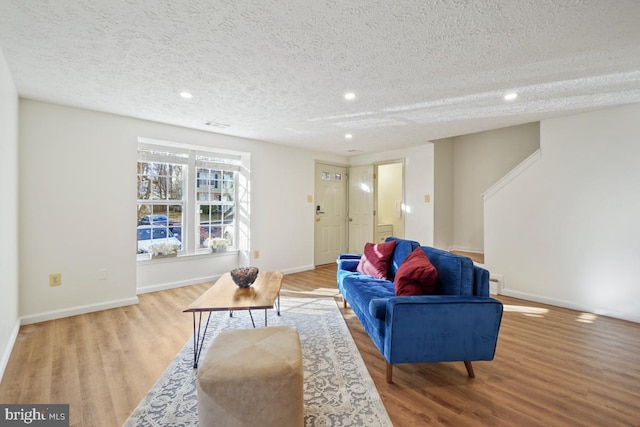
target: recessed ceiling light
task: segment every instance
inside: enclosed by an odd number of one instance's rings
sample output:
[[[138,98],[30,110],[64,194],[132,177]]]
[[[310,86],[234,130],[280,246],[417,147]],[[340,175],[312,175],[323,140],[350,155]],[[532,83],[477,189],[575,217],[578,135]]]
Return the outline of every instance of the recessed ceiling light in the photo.
[[[346,135],[345,133],[345,138],[348,139],[352,139],[353,137],[353,135],[349,133],[347,133]]]
[[[355,93],[351,92],[349,92],[345,94],[344,97],[346,100],[354,100],[356,97]]]
[[[188,92],[182,92],[181,91],[180,96],[186,99],[188,99],[192,98],[192,94]]]
[[[515,100],[518,96],[518,94],[514,92],[513,93],[509,93],[504,96],[504,99],[508,101]]]

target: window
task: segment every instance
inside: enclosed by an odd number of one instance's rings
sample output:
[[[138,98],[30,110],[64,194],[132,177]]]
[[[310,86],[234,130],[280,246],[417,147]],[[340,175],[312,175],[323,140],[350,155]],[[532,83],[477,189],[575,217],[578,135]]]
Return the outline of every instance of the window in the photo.
[[[205,247],[204,243],[207,238],[222,238],[227,240],[232,247],[234,243],[235,225],[236,191],[237,171],[230,168],[231,164],[224,162],[226,160],[200,154],[196,154],[196,209],[199,215],[199,239],[198,244],[200,248]]]
[[[145,254],[150,252],[150,246],[156,244],[171,244],[182,254],[190,254],[207,251],[205,242],[207,238],[222,238],[227,240],[230,247],[236,246],[236,207],[238,174],[241,156],[233,154],[201,151],[170,146],[162,146],[140,143],[138,149],[137,182],[137,254]]]

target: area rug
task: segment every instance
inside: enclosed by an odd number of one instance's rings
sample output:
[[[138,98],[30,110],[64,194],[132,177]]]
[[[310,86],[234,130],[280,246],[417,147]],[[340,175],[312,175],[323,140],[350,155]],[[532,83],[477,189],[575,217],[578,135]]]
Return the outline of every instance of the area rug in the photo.
[[[378,393],[336,304],[333,298],[283,298],[281,300],[281,316],[277,316],[275,310],[267,310],[268,326],[287,325],[295,327],[300,335],[303,358],[304,386],[305,426],[393,426]],[[169,426],[198,426],[196,383],[196,371],[193,367],[193,340],[190,339],[151,390],[123,425],[127,427],[140,426],[164,427]],[[204,360],[208,346],[213,338],[222,330],[253,327],[248,311],[236,311],[231,318],[227,312],[213,312],[205,339],[205,345],[200,363]],[[262,327],[264,323],[264,310],[252,311],[256,326]]]

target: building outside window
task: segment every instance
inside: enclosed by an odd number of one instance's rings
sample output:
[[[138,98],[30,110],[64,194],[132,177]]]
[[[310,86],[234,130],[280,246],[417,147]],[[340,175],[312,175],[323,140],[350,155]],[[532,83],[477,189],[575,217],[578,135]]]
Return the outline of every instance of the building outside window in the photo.
[[[179,255],[187,255],[209,251],[207,239],[226,239],[230,249],[236,245],[237,237],[236,210],[238,173],[240,166],[240,155],[204,151],[140,143],[138,149],[137,182],[137,253],[144,259],[148,259],[148,253],[153,251],[152,245],[172,245]]]
[[[236,191],[237,172],[227,169],[222,165],[216,166],[214,159],[197,154],[196,159],[197,168],[196,191],[196,209],[199,215],[199,247],[203,249],[207,238],[215,238],[226,239],[231,247],[233,247],[235,231]]]

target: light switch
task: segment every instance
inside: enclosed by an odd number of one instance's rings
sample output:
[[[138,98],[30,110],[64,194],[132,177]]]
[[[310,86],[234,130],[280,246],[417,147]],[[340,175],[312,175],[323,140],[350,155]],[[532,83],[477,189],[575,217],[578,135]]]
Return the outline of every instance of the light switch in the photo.
[[[430,194],[426,194],[424,197],[424,202],[426,203],[430,203]]]
[[[313,200],[313,199],[312,195],[308,195],[307,198],[307,202],[311,203]]]

